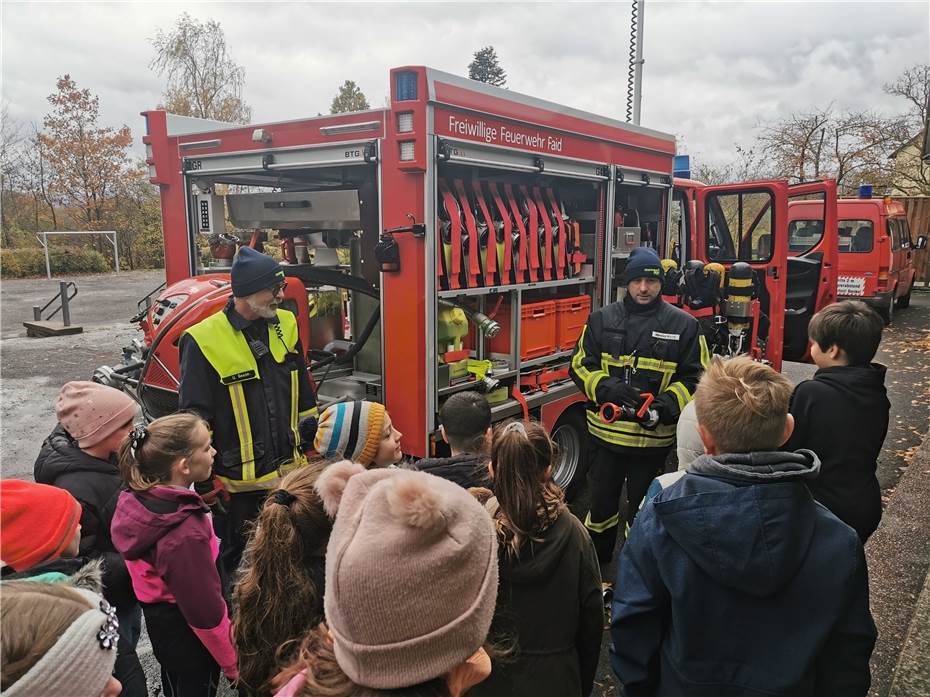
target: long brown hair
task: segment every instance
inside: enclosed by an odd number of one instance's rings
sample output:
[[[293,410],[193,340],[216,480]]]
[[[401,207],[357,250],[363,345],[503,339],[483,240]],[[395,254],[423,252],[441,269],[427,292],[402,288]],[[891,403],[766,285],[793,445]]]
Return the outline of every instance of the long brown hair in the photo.
[[[565,508],[563,493],[546,472],[556,458],[556,447],[540,423],[529,421],[511,421],[496,428],[492,437],[491,452],[495,495],[500,506],[500,514],[497,518],[499,544],[511,554],[517,554],[524,541],[537,539],[558,517]]]
[[[191,456],[196,445],[193,440],[197,424],[203,424],[206,428],[206,422],[196,414],[181,412],[154,420],[146,427],[136,427],[122,443],[118,454],[119,466],[122,478],[133,491],[146,491],[171,479],[171,467],[179,459]]]
[[[297,697],[449,697],[449,689],[444,676],[440,676],[424,683],[410,687],[386,690],[381,690],[357,685],[345,674],[336,661],[332,638],[325,623],[321,623],[319,626],[309,631],[301,642],[295,662],[274,679],[274,689],[279,689],[298,672],[305,671],[305,678],[302,688],[296,692]]]
[[[2,667],[0,671],[0,689],[6,691],[24,675],[50,650],[72,624],[92,607],[88,599],[66,584],[49,584],[30,581],[6,581],[1,586],[0,623],[3,629],[0,639],[0,650],[2,654]]]
[[[278,490],[271,493],[265,501],[247,544],[239,579],[234,592],[233,637],[237,647],[240,681],[254,694],[271,694],[269,680],[275,675],[277,666],[292,660],[303,634],[322,619],[323,588],[317,586],[311,576],[311,569],[316,569],[321,580],[326,546],[331,532],[331,524],[314,486],[323,468],[323,463],[311,463],[292,472],[283,479]]]

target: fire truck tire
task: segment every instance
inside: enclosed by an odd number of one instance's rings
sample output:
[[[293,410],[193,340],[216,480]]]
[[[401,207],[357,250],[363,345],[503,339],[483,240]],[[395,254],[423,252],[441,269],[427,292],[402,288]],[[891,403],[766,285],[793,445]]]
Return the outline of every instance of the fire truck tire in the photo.
[[[553,471],[553,479],[564,491],[569,502],[584,488],[587,466],[587,427],[583,408],[581,404],[570,407],[562,414],[552,430],[551,436],[558,448],[558,458]]]
[[[909,307],[911,296],[912,288],[909,288],[907,293],[897,299],[896,303],[897,309],[903,309]]]
[[[885,325],[889,325],[892,323],[895,304],[894,292],[892,290],[886,307],[876,308],[878,313],[884,321]]]

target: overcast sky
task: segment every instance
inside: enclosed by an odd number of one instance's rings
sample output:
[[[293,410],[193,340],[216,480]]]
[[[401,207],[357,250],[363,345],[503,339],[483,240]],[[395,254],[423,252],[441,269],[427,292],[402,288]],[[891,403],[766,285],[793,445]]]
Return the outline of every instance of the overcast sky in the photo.
[[[169,28],[181,12],[221,22],[232,57],[246,69],[245,100],[252,106],[254,122],[282,120],[328,112],[330,101],[345,78],[357,81],[373,106],[384,105],[390,67],[416,63],[464,75],[473,52],[488,43],[496,48],[511,89],[618,119],[624,119],[630,3],[384,3],[372,4],[268,3],[2,3],[2,97],[13,119],[41,122],[57,76],[67,73],[99,96],[103,122],[131,127],[139,153],[143,122],[138,112],[157,105],[164,83],[147,67],[153,55],[150,40],[158,28]],[[680,149],[696,160],[720,164],[731,157],[733,143],[750,143],[760,123],[833,102],[842,107],[869,108],[888,114],[905,110],[905,101],[883,94],[882,85],[916,62],[930,62],[930,6],[929,2],[679,3],[648,0],[645,17],[645,62],[642,125],[677,135]]]

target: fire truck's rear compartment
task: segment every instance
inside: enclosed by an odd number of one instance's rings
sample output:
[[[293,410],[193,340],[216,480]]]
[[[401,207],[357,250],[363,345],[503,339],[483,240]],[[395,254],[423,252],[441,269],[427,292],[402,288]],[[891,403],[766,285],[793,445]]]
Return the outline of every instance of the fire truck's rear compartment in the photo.
[[[246,172],[220,176],[189,175],[194,228],[206,232],[198,216],[209,207],[212,218],[208,239],[212,242],[224,235],[232,234],[242,243],[260,247],[279,244],[286,276],[301,279],[306,290],[309,341],[306,347],[321,404],[347,399],[382,399],[382,378],[379,271],[374,252],[379,236],[379,207],[376,172],[373,166],[327,167],[290,171],[286,173]],[[198,274],[229,270],[232,259],[195,253]],[[283,307],[303,315],[295,300],[285,300]],[[204,249],[202,239],[191,240],[195,250]]]
[[[462,163],[442,163],[438,168],[436,187],[436,285],[438,292],[436,332],[436,408],[454,393],[475,388],[486,393],[495,419],[527,413],[538,418],[543,403],[578,395],[569,375],[570,358],[591,310],[600,306],[603,298],[618,299],[619,278],[631,250],[644,244],[658,248],[666,243],[657,233],[665,228],[669,187],[655,177],[651,187],[642,176],[629,185],[617,187],[619,200],[609,204],[609,169],[592,163],[571,163],[579,175],[508,171],[506,167]],[[580,404],[564,412],[551,431],[564,455],[553,476],[564,486],[573,480],[583,446],[584,419]],[[629,247],[610,241],[606,236],[612,203],[621,218],[627,215]],[[443,453],[443,443],[435,442],[434,449]]]

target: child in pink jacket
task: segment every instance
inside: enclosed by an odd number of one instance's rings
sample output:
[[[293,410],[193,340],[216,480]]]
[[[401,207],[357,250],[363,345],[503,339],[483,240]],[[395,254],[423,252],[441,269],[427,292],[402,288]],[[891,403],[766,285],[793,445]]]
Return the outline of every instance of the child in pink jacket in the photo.
[[[130,490],[121,493],[112,524],[112,539],[118,551],[124,556],[136,596],[142,605],[147,628],[161,671],[163,694],[167,697],[212,697],[216,694],[220,670],[233,682],[238,678],[236,653],[231,641],[229,616],[216,563],[218,547],[208,507],[190,485],[209,478],[215,453],[206,423],[194,414],[176,414],[153,421],[147,428],[135,428],[120,450],[120,471]]]

